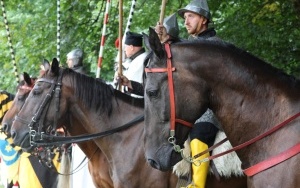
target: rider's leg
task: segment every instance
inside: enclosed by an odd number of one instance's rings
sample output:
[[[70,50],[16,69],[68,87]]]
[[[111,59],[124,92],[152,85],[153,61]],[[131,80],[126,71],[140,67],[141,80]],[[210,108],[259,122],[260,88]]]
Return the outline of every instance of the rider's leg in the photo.
[[[190,134],[191,142],[190,141],[191,152],[192,156],[194,156],[205,150],[214,143],[215,136],[218,131],[218,130],[212,123],[206,122],[201,122],[196,124],[195,124]],[[206,179],[208,172],[209,166],[209,162],[205,162],[200,164],[199,166],[196,161],[196,165],[192,163],[192,183],[187,187],[190,188],[203,188],[205,187]],[[200,160],[210,156],[210,155],[211,154],[207,153],[197,158],[196,160]]]

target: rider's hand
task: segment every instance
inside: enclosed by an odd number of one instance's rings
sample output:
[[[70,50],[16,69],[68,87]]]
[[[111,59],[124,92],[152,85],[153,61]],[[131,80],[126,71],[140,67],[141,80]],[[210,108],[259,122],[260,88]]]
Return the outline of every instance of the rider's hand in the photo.
[[[169,35],[168,35],[165,27],[161,24],[160,23],[159,21],[155,27],[155,30],[158,35],[160,38],[161,43],[165,43],[164,42],[168,41],[169,37]]]
[[[127,89],[132,89],[131,81],[125,76],[123,75],[118,75],[117,78],[119,84],[123,86],[127,86],[129,88]]]

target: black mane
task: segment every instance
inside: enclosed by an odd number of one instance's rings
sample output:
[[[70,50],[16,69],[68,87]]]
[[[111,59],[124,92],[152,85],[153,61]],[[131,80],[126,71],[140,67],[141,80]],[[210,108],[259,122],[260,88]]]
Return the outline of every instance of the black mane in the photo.
[[[98,78],[94,78],[83,74],[78,73],[66,67],[63,71],[63,77],[65,76],[70,77],[72,87],[75,88],[75,94],[86,106],[88,108],[100,109],[100,113],[108,113],[109,116],[112,111],[112,98],[117,96],[119,99],[127,101],[133,105],[139,106],[143,106],[143,100],[134,99],[134,98],[117,90],[114,89],[112,85],[107,84],[104,80]]]

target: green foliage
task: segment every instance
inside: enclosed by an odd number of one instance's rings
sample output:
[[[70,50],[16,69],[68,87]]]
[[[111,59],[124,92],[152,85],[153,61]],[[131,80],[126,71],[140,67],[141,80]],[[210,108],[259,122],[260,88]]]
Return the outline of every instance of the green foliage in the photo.
[[[208,0],[212,14],[215,27],[220,37],[244,49],[290,74],[300,77],[300,40],[299,3],[294,0],[289,1],[281,0],[251,0],[247,1],[237,0],[226,1],[216,0]],[[50,62],[56,55],[56,30],[57,12],[56,1],[32,0],[24,1],[5,1],[6,9],[19,74],[27,72],[34,76],[38,76],[39,68],[42,59],[46,57]],[[85,53],[84,62],[91,76],[95,76],[96,72],[103,26],[103,19],[105,12],[106,0],[63,0],[61,4],[61,45],[60,60],[62,66],[66,66],[66,54],[74,48],[79,47],[83,49]],[[115,57],[117,53],[114,43],[118,36],[119,17],[117,0],[111,0],[111,7],[106,32],[106,36],[101,73],[101,78],[111,82],[113,77]],[[148,33],[148,27],[155,26],[159,18],[161,1],[153,0],[137,0],[131,27],[131,31]],[[1,13],[0,30],[0,62],[1,66],[0,73],[0,88],[11,92],[15,91],[16,80],[10,54],[4,22]],[[190,0],[168,0],[166,8],[165,17],[188,4]],[[131,0],[123,0],[123,32],[125,29],[131,4]],[[187,37],[182,19],[178,17],[182,38]]]

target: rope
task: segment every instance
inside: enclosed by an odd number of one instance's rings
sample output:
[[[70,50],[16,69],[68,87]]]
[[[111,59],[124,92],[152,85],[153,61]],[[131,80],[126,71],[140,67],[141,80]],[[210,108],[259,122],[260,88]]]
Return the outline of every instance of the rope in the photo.
[[[100,45],[99,55],[98,58],[98,66],[96,76],[96,78],[100,78],[101,67],[102,65],[103,57],[103,53],[105,41],[106,33],[106,27],[108,22],[108,18],[110,9],[110,0],[107,0],[106,4],[106,8],[104,18],[103,24],[102,35]]]
[[[57,0],[57,60],[60,61],[60,45],[61,41],[60,38],[61,40],[60,31],[60,0]]]
[[[14,49],[13,49],[11,37],[9,28],[6,14],[4,2],[5,1],[1,0],[2,12],[3,16],[6,29],[8,41],[10,49],[11,55],[12,60],[14,68],[14,74],[16,78],[17,84],[19,83],[18,69],[17,68],[15,57]]]

